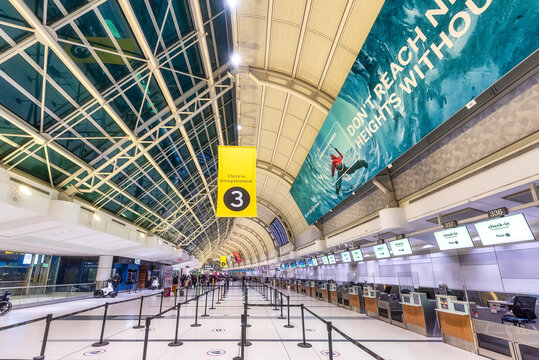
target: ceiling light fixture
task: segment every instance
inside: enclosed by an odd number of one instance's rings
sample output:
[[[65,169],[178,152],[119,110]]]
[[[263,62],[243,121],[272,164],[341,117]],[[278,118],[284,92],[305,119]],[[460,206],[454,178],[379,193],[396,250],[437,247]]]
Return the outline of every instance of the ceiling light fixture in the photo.
[[[233,53],[230,59],[233,66],[235,67],[239,66],[241,62],[241,58],[239,54],[237,53]]]
[[[422,247],[424,249],[434,248],[434,245],[431,244],[427,244]]]
[[[96,221],[100,221],[101,220],[100,216],[96,213],[95,214],[94,212],[93,217]]]
[[[23,195],[27,196],[31,196],[32,194],[32,193],[31,189],[27,186],[20,184],[18,187],[18,192],[22,194]]]
[[[242,129],[242,125],[237,124],[239,125],[237,125],[237,130],[241,130]]]
[[[237,2],[237,0],[227,0],[228,5],[232,8],[234,8],[236,6]]]

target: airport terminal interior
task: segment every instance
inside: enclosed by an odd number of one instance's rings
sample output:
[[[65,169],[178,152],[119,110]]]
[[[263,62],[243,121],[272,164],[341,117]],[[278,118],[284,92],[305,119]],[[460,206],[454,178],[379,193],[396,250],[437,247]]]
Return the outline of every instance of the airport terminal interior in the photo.
[[[352,360],[539,360],[539,5],[535,0],[0,0],[0,360],[101,359]]]

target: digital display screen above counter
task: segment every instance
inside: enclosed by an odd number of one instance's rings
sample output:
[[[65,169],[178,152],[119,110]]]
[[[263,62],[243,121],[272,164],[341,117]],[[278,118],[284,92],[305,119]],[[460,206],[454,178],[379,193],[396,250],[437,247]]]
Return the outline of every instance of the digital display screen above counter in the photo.
[[[318,262],[316,258],[313,258],[312,261],[313,266],[318,266]]]
[[[462,227],[457,227],[440,231],[434,233],[435,238],[441,251],[465,248],[470,248],[475,247],[466,226],[460,226]]]
[[[390,253],[387,244],[383,243],[384,244],[381,244],[373,246],[373,250],[375,255],[377,259],[388,258],[390,257]]]
[[[327,256],[323,256],[322,259],[323,264],[325,265],[329,264],[329,262]]]
[[[411,255],[413,252],[410,244],[409,239],[405,238],[397,240],[391,241],[389,243],[393,256]]]
[[[346,263],[351,262],[351,257],[349,252],[345,252],[341,253],[341,255],[342,261]]]
[[[515,215],[502,217],[474,224],[474,226],[483,245],[496,245],[515,242],[534,240],[535,238],[523,214],[517,214]]]
[[[300,260],[298,263],[298,266],[301,267],[305,267],[306,265],[304,260]]]
[[[353,260],[354,261],[363,261],[363,257],[362,253],[360,249],[354,249],[356,250],[352,250],[351,252]]]
[[[336,264],[336,262],[335,255],[331,254],[332,255],[328,255],[327,257],[329,261],[329,264]]]
[[[308,259],[307,262],[308,266],[313,266],[313,264],[312,259]]]

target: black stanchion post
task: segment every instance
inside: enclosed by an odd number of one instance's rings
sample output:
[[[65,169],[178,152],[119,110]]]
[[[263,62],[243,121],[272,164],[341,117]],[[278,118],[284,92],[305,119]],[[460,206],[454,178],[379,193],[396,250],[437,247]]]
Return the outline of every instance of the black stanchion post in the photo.
[[[291,296],[287,295],[287,324],[283,326],[286,328],[294,328],[294,325],[291,325],[290,322],[290,297]]]
[[[189,287],[186,287],[185,296],[185,301],[187,304],[188,300],[188,297]]]
[[[143,349],[143,355],[142,359],[145,360],[146,360],[147,356],[149,334],[151,323],[152,318],[151,317],[147,317],[145,320],[145,333]]]
[[[196,295],[196,304],[195,319],[195,323],[190,326],[193,327],[198,327],[202,325],[200,324],[198,324],[198,307],[199,297],[200,296]]]
[[[218,285],[218,296],[216,304],[220,304],[221,302],[220,303],[221,299],[221,293],[222,285]]]
[[[207,314],[207,309],[208,297],[208,293],[210,292],[206,292],[205,295],[205,310],[203,315],[200,316],[203,317],[208,317],[211,315]]]
[[[278,290],[274,289],[274,309],[272,310],[278,310],[277,303],[277,291]]]
[[[210,310],[214,310],[215,309],[214,305],[214,301],[215,289],[216,291],[215,287],[213,287],[212,292],[212,303],[210,309]]]
[[[183,342],[179,341],[178,340],[179,323],[180,313],[181,304],[179,304],[175,307],[177,307],[176,321],[176,325],[174,341],[169,343],[168,346],[173,347],[177,347],[183,345]]]
[[[332,331],[332,324],[331,322],[327,322],[328,340],[329,359],[332,360],[333,360],[333,356]]]
[[[177,298],[178,288],[176,288],[174,295],[174,306],[178,305],[177,304]]]
[[[305,329],[304,310],[304,304],[301,304],[301,308],[302,326],[302,330],[303,340],[302,342],[297,344],[298,347],[304,348],[308,348],[312,347],[312,345],[308,343],[306,343]]]
[[[102,325],[101,329],[100,338],[99,342],[94,343],[93,342],[92,347],[100,347],[108,345],[110,343],[107,341],[103,341],[104,335],[105,326],[106,322],[109,304],[107,301],[104,306],[104,311]]]
[[[141,325],[141,320],[143,305],[144,296],[141,296],[140,299],[141,299],[140,303],[140,307],[138,321],[138,325],[134,326],[133,329],[140,329],[144,328],[144,325]]]
[[[164,292],[163,290],[161,293],[160,302],[159,313],[155,316],[153,317],[158,318],[162,318],[163,316],[161,315],[163,302]]]
[[[32,358],[35,360],[44,360],[45,358],[45,352],[48,339],[49,329],[50,331],[50,325],[52,321],[52,314],[47,314],[45,327],[41,350],[39,356]]]
[[[278,319],[285,319],[284,315],[283,314],[283,295],[281,291],[280,296],[280,317],[279,315]]]

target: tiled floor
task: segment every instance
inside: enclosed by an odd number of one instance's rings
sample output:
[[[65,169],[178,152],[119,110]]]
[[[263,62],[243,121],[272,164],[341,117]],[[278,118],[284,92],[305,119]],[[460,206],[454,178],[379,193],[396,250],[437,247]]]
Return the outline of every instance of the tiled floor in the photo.
[[[185,344],[179,347],[171,347],[167,345],[174,336],[175,324],[175,312],[168,312],[164,318],[152,321],[147,359],[177,359],[188,360],[231,359],[239,354],[240,315],[243,311],[241,289],[232,287],[225,300],[213,310],[208,310],[210,317],[199,317],[200,328],[188,326],[194,322],[195,306],[193,302],[181,307],[179,337]],[[102,359],[142,359],[144,329],[133,329],[138,315],[140,301],[133,301],[110,306],[105,335],[110,344],[103,347],[94,347],[90,345],[98,340],[102,322],[103,308],[61,320],[53,321],[46,350],[45,359],[85,359],[92,356]],[[445,344],[438,338],[428,338],[383,322],[295,293],[290,293],[292,305],[302,303],[346,333],[387,360],[425,359],[452,360],[467,360],[484,358]],[[252,307],[249,312],[247,336],[253,345],[246,348],[246,360],[285,359],[303,360],[328,359],[327,331],[324,324],[312,316],[306,316],[307,342],[313,344],[312,348],[304,349],[297,346],[301,339],[301,318],[299,308],[291,308],[291,323],[295,328],[283,328],[287,320],[277,319],[280,312],[267,307]],[[0,359],[31,359],[39,354],[44,327],[44,321],[0,332]],[[97,305],[108,300],[98,299],[89,299],[66,303],[12,311],[9,315],[0,319],[0,326],[38,317],[48,313],[60,315]],[[374,359],[365,352],[333,332],[335,359],[351,360]],[[159,311],[159,300],[157,296],[144,299],[143,315],[154,315]],[[249,303],[269,303],[251,288],[249,292]],[[173,305],[173,298],[165,298],[163,309]],[[116,300],[123,300],[140,294],[121,294]],[[204,313],[204,297],[199,304],[199,315]]]

